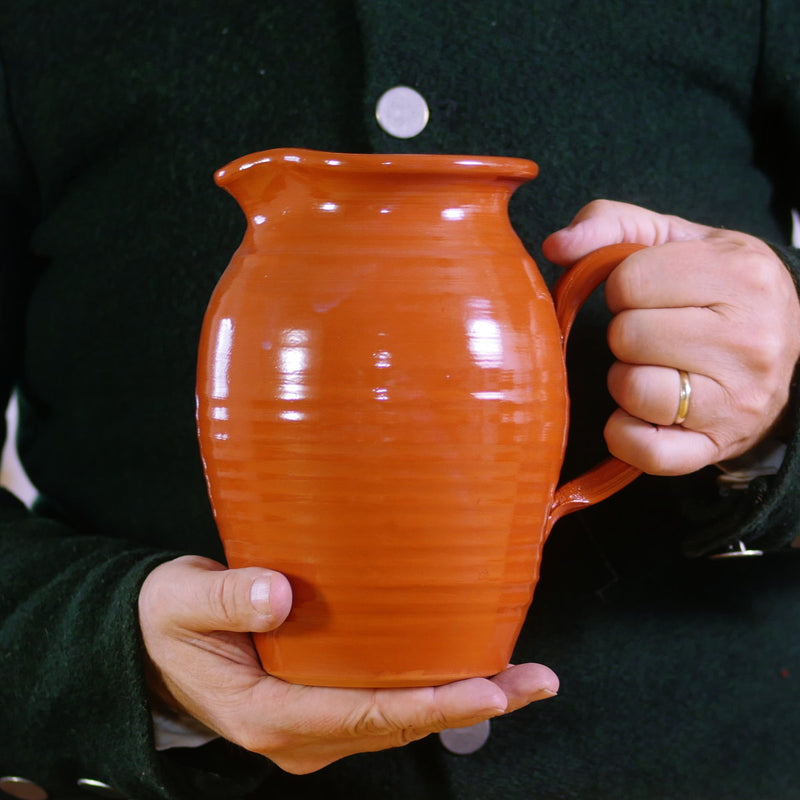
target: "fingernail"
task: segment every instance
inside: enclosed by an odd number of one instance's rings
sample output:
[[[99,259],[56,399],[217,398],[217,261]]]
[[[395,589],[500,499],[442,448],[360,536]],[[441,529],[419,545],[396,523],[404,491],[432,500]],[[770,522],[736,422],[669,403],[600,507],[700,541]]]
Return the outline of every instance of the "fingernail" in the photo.
[[[265,576],[255,579],[251,585],[250,598],[253,607],[260,615],[271,615],[270,596],[270,578]]]
[[[532,696],[531,702],[534,702],[549,699],[553,697],[557,696],[558,693],[548,689],[542,688]]]

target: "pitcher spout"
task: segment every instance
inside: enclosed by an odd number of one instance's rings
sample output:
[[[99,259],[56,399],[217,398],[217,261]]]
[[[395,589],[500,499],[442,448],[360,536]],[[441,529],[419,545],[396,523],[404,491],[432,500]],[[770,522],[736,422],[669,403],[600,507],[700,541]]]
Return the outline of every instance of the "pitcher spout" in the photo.
[[[215,183],[234,197],[248,218],[257,212],[257,206],[265,195],[270,185],[281,172],[285,165],[303,161],[299,152],[287,149],[275,149],[253,153],[239,158],[214,172]]]
[[[229,191],[239,180],[247,175],[254,174],[262,174],[269,171],[274,171],[275,166],[284,163],[299,163],[303,160],[300,152],[288,149],[275,149],[253,153],[239,158],[214,172],[214,178],[217,185]],[[254,170],[252,174],[250,170]]]

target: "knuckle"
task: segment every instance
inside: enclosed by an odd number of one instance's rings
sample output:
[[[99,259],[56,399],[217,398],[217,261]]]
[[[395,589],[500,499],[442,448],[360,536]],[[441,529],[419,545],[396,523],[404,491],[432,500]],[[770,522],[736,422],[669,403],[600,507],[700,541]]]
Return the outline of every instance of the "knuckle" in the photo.
[[[699,229],[695,224],[687,222],[685,218],[670,214],[660,215],[660,224],[659,231],[662,236],[662,241],[677,242],[694,241],[698,241]]]
[[[757,366],[766,372],[771,372],[774,368],[776,364],[780,363],[783,359],[786,347],[784,337],[781,331],[770,328],[759,332],[754,345],[754,356]]]
[[[772,261],[762,256],[757,256],[749,259],[746,274],[748,282],[748,287],[752,292],[760,294],[771,294],[775,285],[775,266]]]
[[[756,387],[746,390],[740,390],[729,398],[728,404],[731,409],[729,418],[743,420],[739,424],[740,428],[747,420],[758,421],[765,417],[772,405],[773,395]]]
[[[757,377],[757,381],[760,385],[759,394],[772,394],[769,388],[779,382],[779,368],[783,360],[783,348],[781,343],[774,339],[770,341],[762,341],[758,349],[750,353],[751,368]]]
[[[669,473],[670,465],[658,447],[640,447],[638,454],[638,462],[637,466],[645,473],[651,475],[663,475]]]
[[[641,468],[647,475],[662,476],[673,476],[690,473],[703,465],[697,463],[697,455],[693,453],[689,454],[670,454],[663,452],[657,448],[643,451]]]
[[[581,213],[585,216],[602,216],[611,213],[615,210],[615,206],[614,202],[603,198],[599,198],[591,201],[584,206]]]
[[[219,575],[213,586],[209,601],[213,614],[223,625],[234,625],[238,621],[237,606],[237,575],[231,571],[227,571]]]
[[[446,716],[435,703],[425,709],[424,717],[410,716],[408,708],[399,712],[399,716],[392,713],[382,701],[380,692],[375,691],[367,704],[363,706],[353,716],[347,725],[348,734],[355,737],[380,737],[386,740],[392,740],[394,744],[403,744],[423,738],[430,732],[448,727]]]
[[[607,339],[609,347],[614,355],[621,361],[630,363],[634,360],[633,356],[637,352],[639,340],[636,321],[638,317],[633,310],[619,312],[613,317],[608,326],[607,333]]]
[[[751,300],[760,296],[773,297],[784,282],[779,280],[782,276],[789,277],[786,269],[768,247],[761,242],[743,234],[728,234],[724,238],[719,237],[715,240],[709,239],[705,244],[714,251],[708,255],[708,259],[714,258],[721,266],[733,286],[741,293],[746,292]]]
[[[360,708],[347,723],[349,733],[355,736],[371,736],[385,734],[401,727],[388,717],[379,700],[377,692],[373,692],[368,703]]]
[[[641,265],[641,259],[636,259],[636,253],[626,259],[615,268],[607,279],[605,290],[606,301],[610,308],[620,310],[636,307],[642,294],[643,271]]]
[[[739,326],[738,331],[733,325],[729,345],[739,360],[739,368],[754,375],[761,384],[768,383],[770,378],[785,360],[787,347],[784,333],[772,326],[767,320],[764,324],[752,326]]]
[[[621,371],[620,378],[620,403],[623,407],[640,408],[646,405],[648,401],[648,383],[646,379],[644,370],[634,368]]]
[[[426,733],[433,731],[439,732],[444,730],[453,726],[452,722],[442,710],[437,707],[435,707],[431,710]]]
[[[605,438],[610,453],[650,475],[674,475],[687,472],[685,454],[669,445],[664,436],[669,429],[656,426],[646,426],[647,431],[646,435],[641,435],[645,427],[638,421],[631,426],[624,413],[616,412],[609,420],[605,429]]]

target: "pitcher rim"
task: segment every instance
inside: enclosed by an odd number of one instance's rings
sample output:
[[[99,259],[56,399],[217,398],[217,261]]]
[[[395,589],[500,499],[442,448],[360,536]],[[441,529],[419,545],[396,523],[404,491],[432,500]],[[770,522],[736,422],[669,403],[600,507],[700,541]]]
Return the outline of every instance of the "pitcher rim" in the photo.
[[[244,171],[265,163],[282,163],[315,168],[340,168],[350,173],[439,174],[476,174],[517,180],[523,182],[535,178],[539,171],[538,164],[528,159],[512,156],[397,153],[357,153],[331,152],[302,148],[276,148],[256,152],[237,158],[215,172],[214,177],[217,184],[222,187],[228,184]]]

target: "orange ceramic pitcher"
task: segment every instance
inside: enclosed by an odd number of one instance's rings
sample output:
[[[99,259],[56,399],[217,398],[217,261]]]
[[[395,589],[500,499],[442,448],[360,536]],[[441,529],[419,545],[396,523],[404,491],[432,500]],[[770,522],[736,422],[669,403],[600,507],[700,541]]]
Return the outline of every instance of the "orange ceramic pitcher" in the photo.
[[[507,202],[514,189],[537,175],[537,165],[523,159],[426,155],[355,155],[284,149],[249,155],[216,172],[216,181],[236,198],[248,219],[245,236],[212,296],[201,336],[197,390],[199,436],[212,505],[230,567],[261,565],[287,574],[295,599],[288,621],[273,633],[254,636],[265,671],[295,683],[368,687],[432,685],[467,677],[493,675],[506,667],[534,592],[543,542],[558,517],[603,499],[632,480],[639,472],[612,458],[578,479],[556,489],[569,419],[563,348],[574,315],[587,296],[633,248],[620,246],[595,253],[566,273],[553,298],[508,221]]]

